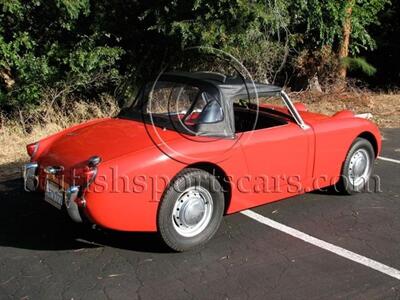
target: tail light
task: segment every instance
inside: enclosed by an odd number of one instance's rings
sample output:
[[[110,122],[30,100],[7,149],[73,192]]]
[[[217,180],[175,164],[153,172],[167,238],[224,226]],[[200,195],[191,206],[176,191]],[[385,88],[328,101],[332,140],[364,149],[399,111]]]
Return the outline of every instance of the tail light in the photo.
[[[93,182],[97,173],[97,168],[91,168],[87,166],[84,169],[83,173],[84,175],[85,181],[88,187],[92,182]]]
[[[38,149],[39,145],[39,143],[37,142],[35,143],[28,144],[27,147],[26,145],[28,155],[32,158],[36,153]]]
[[[91,156],[93,157],[89,158],[88,162],[88,166],[91,168],[93,168],[100,164],[101,160],[101,157],[99,156]]]
[[[97,174],[97,167],[100,163],[101,161],[101,157],[97,156],[92,156],[88,161],[88,165],[85,167],[83,172],[86,180],[86,187],[87,187],[94,181]]]

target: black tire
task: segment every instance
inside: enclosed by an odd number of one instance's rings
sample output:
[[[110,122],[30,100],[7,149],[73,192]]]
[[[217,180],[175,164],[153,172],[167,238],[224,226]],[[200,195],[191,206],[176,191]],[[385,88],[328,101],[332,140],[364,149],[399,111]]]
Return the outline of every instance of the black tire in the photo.
[[[348,194],[348,195],[361,192],[367,186],[374,169],[375,152],[373,147],[369,141],[363,138],[357,138],[353,143],[350,148],[343,165],[341,174],[341,178],[339,182],[336,186],[338,191],[344,194]],[[359,155],[363,156],[363,159],[368,159],[367,165],[363,172],[364,176],[359,176],[360,179],[355,180],[351,178],[358,178],[351,175],[355,173],[355,165],[358,162],[354,160],[357,153],[362,153]]]
[[[203,245],[212,238],[217,231],[220,225],[223,216],[225,203],[222,187],[218,181],[212,174],[200,169],[188,168],[183,171],[175,177],[165,191],[160,204],[158,214],[158,230],[163,240],[171,249],[181,252],[194,249]],[[193,221],[193,223],[199,222],[193,226],[188,225],[186,226],[185,220]],[[201,208],[204,208],[204,214],[201,213]],[[198,232],[192,228],[197,228]],[[181,222],[185,224],[178,224]]]

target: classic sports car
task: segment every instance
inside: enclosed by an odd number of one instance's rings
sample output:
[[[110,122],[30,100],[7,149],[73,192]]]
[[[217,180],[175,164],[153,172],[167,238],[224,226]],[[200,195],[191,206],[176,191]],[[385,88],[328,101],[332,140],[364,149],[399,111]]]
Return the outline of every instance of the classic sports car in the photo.
[[[302,103],[293,104],[281,87],[248,81],[239,76],[230,77],[217,73],[205,72],[183,73],[166,73],[143,87],[133,103],[116,117],[94,120],[73,127],[26,146],[31,161],[24,166],[24,185],[26,190],[43,192],[46,201],[67,213],[76,222],[90,222],[105,228],[123,231],[158,232],[169,247],[177,251],[183,251],[205,244],[216,232],[224,214],[228,214],[314,190],[334,185],[347,194],[362,191],[366,186],[373,170],[374,161],[381,149],[381,137],[377,127],[369,121],[346,110],[330,116],[309,112]],[[269,99],[280,99],[278,104]],[[256,99],[264,99],[261,105]]]

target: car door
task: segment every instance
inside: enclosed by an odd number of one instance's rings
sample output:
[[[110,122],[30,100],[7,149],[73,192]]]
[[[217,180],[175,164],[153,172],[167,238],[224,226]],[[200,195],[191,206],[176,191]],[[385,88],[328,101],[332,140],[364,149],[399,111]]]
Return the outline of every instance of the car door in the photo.
[[[264,195],[265,201],[279,199],[280,194],[284,197],[288,194],[296,194],[300,193],[302,188],[306,185],[312,174],[313,158],[312,148],[313,138],[312,128],[308,127],[304,129],[300,127],[297,123],[291,122],[287,124],[281,125],[274,127],[260,129],[243,133],[241,144],[248,167],[249,174],[254,188],[260,192],[260,183],[263,187],[261,194],[275,195],[269,197]]]

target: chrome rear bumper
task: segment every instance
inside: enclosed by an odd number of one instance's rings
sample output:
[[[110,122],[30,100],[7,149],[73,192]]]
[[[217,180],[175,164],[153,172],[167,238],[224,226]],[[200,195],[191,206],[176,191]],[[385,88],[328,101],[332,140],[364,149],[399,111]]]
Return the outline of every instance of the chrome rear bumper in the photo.
[[[79,207],[75,200],[77,199],[80,190],[80,186],[70,186],[65,192],[64,203],[68,214],[72,220],[78,223],[82,223],[83,222],[79,208]],[[33,192],[37,190],[39,182],[37,174],[38,170],[38,163],[32,162],[23,165],[22,173],[24,182],[24,187],[25,191],[29,192]]]
[[[78,205],[75,200],[78,198],[79,191],[79,187],[77,186],[71,186],[66,190],[65,195],[65,204],[68,214],[72,220],[78,223],[82,223],[83,222],[80,211]]]
[[[38,184],[37,172],[38,168],[38,164],[36,162],[32,162],[30,163],[24,164],[23,169],[23,173],[24,187],[25,191],[32,192],[37,190]]]

